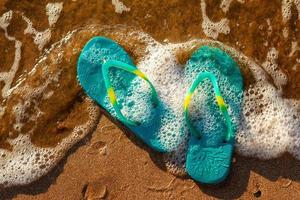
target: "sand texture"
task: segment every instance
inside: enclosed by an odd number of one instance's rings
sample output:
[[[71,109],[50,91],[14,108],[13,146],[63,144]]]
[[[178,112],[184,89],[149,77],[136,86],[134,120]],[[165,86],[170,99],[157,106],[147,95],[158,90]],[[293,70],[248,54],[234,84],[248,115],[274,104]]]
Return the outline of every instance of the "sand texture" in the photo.
[[[300,191],[300,148],[291,141],[285,149],[280,149],[274,158],[267,160],[259,160],[263,155],[246,157],[242,147],[234,156],[230,175],[225,182],[214,186],[205,185],[196,183],[184,173],[176,172],[177,176],[173,175],[174,171],[167,165],[163,155],[150,149],[118,122],[113,119],[85,95],[76,78],[76,66],[78,57],[83,46],[91,37],[100,35],[109,37],[119,42],[132,57],[135,63],[140,63],[147,53],[148,39],[165,45],[188,42],[194,39],[193,45],[182,45],[176,51],[176,59],[179,65],[183,67],[193,50],[208,41],[217,46],[223,45],[243,54],[248,59],[258,64],[267,76],[268,82],[280,91],[281,98],[298,102],[300,98],[300,9],[300,1],[274,0],[270,1],[252,0],[220,0],[216,1],[204,0],[171,0],[167,1],[153,0],[67,0],[63,1],[15,0],[0,0],[0,170],[8,174],[15,174],[17,177],[6,177],[8,181],[0,184],[0,199],[26,200],[28,199],[51,200],[148,199],[300,199]],[[243,75],[246,91],[255,82],[253,73],[247,66],[238,60]],[[18,139],[25,142],[17,145],[11,141]],[[274,152],[279,148],[274,144]],[[17,149],[27,149],[22,152]]]

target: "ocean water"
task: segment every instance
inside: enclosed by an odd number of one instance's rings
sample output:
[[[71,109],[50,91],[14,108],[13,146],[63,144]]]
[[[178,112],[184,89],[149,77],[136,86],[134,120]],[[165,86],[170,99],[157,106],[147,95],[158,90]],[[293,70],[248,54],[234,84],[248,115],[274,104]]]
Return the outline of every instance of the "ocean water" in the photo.
[[[184,84],[183,71],[185,63],[194,50],[205,44],[223,49],[237,61],[241,68],[245,84],[243,108],[236,137],[236,152],[241,155],[265,159],[278,157],[284,153],[289,153],[300,160],[300,82],[299,78],[300,62],[299,41],[300,2],[296,0],[292,1],[275,1],[269,2],[253,1],[249,2],[241,0],[236,1],[226,0],[216,2],[204,0],[188,2],[175,0],[165,3],[158,1],[124,1],[120,0],[89,2],[74,0],[73,1],[50,3],[26,2],[19,4],[15,1],[7,2],[0,10],[0,43],[2,47],[0,62],[0,159],[0,185],[4,187],[27,184],[37,179],[51,170],[65,154],[69,148],[94,130],[98,123],[100,114],[99,107],[84,95],[76,79],[76,69],[77,59],[82,47],[91,37],[99,35],[110,37],[120,43],[134,59],[138,68],[146,74],[153,83],[163,101],[173,108],[180,117],[182,110],[181,103],[188,86]],[[187,147],[188,135],[186,135],[176,150],[164,155],[166,165],[169,171],[177,175],[185,174],[185,155]],[[30,6],[33,12],[27,11]]]

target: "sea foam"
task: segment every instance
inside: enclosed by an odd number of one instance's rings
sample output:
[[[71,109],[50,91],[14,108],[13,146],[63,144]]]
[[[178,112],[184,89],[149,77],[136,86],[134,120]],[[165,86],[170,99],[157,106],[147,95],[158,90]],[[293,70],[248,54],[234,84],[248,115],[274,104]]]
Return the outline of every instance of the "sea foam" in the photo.
[[[22,133],[23,123],[20,119],[27,117],[26,106],[34,104],[34,112],[29,118],[38,123],[40,117],[44,115],[39,105],[41,102],[35,100],[37,94],[42,102],[53,101],[53,104],[60,104],[53,96],[66,89],[64,85],[60,84],[62,70],[75,68],[76,64],[70,64],[69,60],[76,60],[84,44],[92,37],[100,35],[109,37],[120,43],[126,50],[130,49],[136,59],[137,67],[146,74],[155,87],[161,99],[174,110],[177,117],[170,119],[164,128],[173,130],[174,134],[169,136],[172,144],[172,137],[178,137],[179,130],[172,126],[172,122],[177,123],[182,120],[183,112],[183,99],[188,87],[183,78],[184,66],[189,56],[181,59],[181,55],[190,55],[195,49],[204,45],[208,45],[221,48],[234,58],[239,64],[246,83],[244,93],[244,99],[239,129],[236,136],[236,152],[242,155],[266,159],[275,158],[286,152],[292,154],[295,158],[300,159],[300,104],[299,100],[285,99],[279,86],[286,83],[286,77],[282,71],[272,74],[272,70],[277,67],[276,62],[277,54],[275,49],[271,49],[264,64],[260,65],[233,48],[216,41],[196,39],[182,43],[160,43],[145,33],[121,26],[113,27],[101,27],[93,25],[74,31],[66,36],[59,42],[53,45],[49,51],[43,55],[35,66],[13,90],[10,99],[26,91],[27,96],[23,96],[24,104],[15,103],[12,110],[16,120],[13,128]],[[68,149],[91,131],[98,124],[99,108],[86,98],[83,103],[87,105],[87,120],[73,127],[71,134],[54,147],[38,147],[32,143],[28,134],[21,134],[17,137],[9,139],[9,143],[14,147],[12,151],[0,149],[0,164],[3,170],[0,171],[0,183],[3,187],[30,183],[49,172],[65,154]],[[179,175],[185,173],[185,159],[189,134],[185,129],[180,145],[176,147],[174,151],[164,156],[168,170]],[[45,79],[44,84],[34,87],[26,82],[41,72],[40,78]],[[54,70],[49,76],[48,68]],[[137,104],[139,99],[133,99]],[[75,74],[72,80],[76,80]],[[143,90],[144,86],[138,89]],[[61,64],[65,60],[69,61]],[[226,93],[231,91],[221,91]]]

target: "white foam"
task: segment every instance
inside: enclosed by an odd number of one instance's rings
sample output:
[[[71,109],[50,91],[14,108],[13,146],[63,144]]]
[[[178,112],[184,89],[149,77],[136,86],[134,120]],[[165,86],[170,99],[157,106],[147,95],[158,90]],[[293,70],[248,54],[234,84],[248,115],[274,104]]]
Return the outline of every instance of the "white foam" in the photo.
[[[281,10],[282,12],[283,22],[286,23],[291,19],[292,13],[292,7],[293,3],[295,5],[298,12],[298,19],[300,19],[300,0],[282,0],[282,6]]]
[[[46,15],[48,16],[49,28],[45,29],[44,31],[37,31],[33,26],[33,24],[29,18],[27,17],[22,13],[21,14],[23,19],[27,24],[27,26],[25,30],[24,29],[24,34],[29,34],[33,36],[34,42],[38,47],[39,50],[41,51],[48,42],[50,41],[51,37],[51,30],[50,28],[53,27],[59,18],[60,16],[60,14],[63,8],[63,2],[59,3],[48,3],[46,6]]]
[[[11,10],[3,14],[0,18],[0,27],[4,30],[8,27],[10,23],[12,18],[13,13]]]
[[[53,91],[48,89],[54,86],[60,88],[59,79],[62,69],[55,70],[54,72],[49,73],[47,64],[42,62],[54,51],[62,52],[64,51],[63,47],[71,37],[71,36],[75,31],[70,33],[59,42],[53,45],[51,49],[42,56],[39,61],[29,73],[27,76],[33,75],[38,71],[36,70],[42,68],[43,72],[40,76],[46,80],[40,85],[33,87],[24,82],[26,79],[21,80],[18,85],[13,88],[12,95],[18,95],[23,96],[15,104],[13,108],[13,113],[15,116],[15,121],[14,126],[15,130],[21,133],[17,138],[7,140],[13,147],[13,151],[9,151],[4,149],[0,149],[0,164],[1,168],[0,173],[0,187],[5,187],[28,184],[44,175],[54,167],[65,154],[69,148],[80,140],[95,127],[99,117],[99,109],[90,99],[84,98],[83,103],[89,106],[86,111],[89,120],[75,126],[70,134],[60,142],[57,146],[49,148],[35,146],[31,141],[30,137],[31,129],[25,134],[20,131],[25,124],[23,119],[27,119],[34,124],[38,123],[39,120],[44,114],[39,107],[40,102],[36,99],[46,99],[53,95]],[[53,64],[59,65],[61,60],[54,57],[59,57],[58,53],[54,53]],[[30,128],[35,129],[34,125]],[[30,107],[30,113],[27,112]]]
[[[96,122],[99,111],[96,106],[92,106],[89,110],[89,115],[90,119],[87,123],[80,125],[74,128],[72,133],[68,137],[64,139],[54,148],[47,148],[37,147],[31,143],[29,135],[25,135],[21,134],[16,138],[9,141],[12,146],[13,144],[14,150],[10,151],[0,149],[0,164],[1,168],[0,173],[0,185],[7,187],[15,185],[21,185],[28,184],[49,172],[55,165],[64,155],[64,152],[81,139],[89,132]]]
[[[262,65],[262,66],[266,71],[273,79],[274,83],[279,89],[283,86],[287,84],[288,78],[286,74],[282,72],[278,66],[277,62],[278,56],[278,51],[273,47],[268,51],[266,60]]]
[[[59,2],[61,3],[48,3],[46,6],[46,14],[48,17],[49,26],[51,27],[56,23],[60,16],[60,14],[63,8],[63,2]]]
[[[119,0],[113,0],[111,1],[113,6],[114,6],[115,10],[116,13],[121,14],[124,12],[129,12],[131,9],[128,7],[123,4],[125,3],[123,3]]]
[[[266,159],[274,158],[280,156],[283,152],[288,152],[300,159],[300,117],[300,101],[285,99],[282,95],[281,87],[287,84],[287,77],[277,64],[278,52],[275,48],[270,48],[264,63],[259,65],[238,51],[219,42],[210,40],[192,40],[185,43],[175,44],[169,43],[165,44],[161,44],[145,33],[134,32],[127,35],[130,37],[137,37],[147,44],[144,57],[139,58],[138,68],[145,73],[156,89],[160,97],[164,104],[170,107],[174,113],[174,118],[167,119],[163,124],[160,133],[165,140],[167,146],[171,148],[177,137],[181,137],[182,141],[174,152],[166,154],[165,159],[168,170],[172,172],[182,174],[184,169],[188,137],[188,132],[186,128],[178,128],[183,121],[183,103],[185,94],[189,85],[188,81],[184,80],[184,67],[177,61],[176,54],[183,51],[189,51],[196,46],[206,45],[216,46],[224,50],[232,56],[243,68],[247,68],[251,71],[253,83],[245,88],[244,95],[242,112],[239,118],[233,120],[239,120],[240,125],[236,137],[236,151],[242,155]],[[225,94],[231,96],[230,91],[221,91]],[[164,136],[172,130],[172,134]]]
[[[51,30],[47,28],[45,31],[40,32],[33,28],[33,25],[30,19],[28,18],[23,14],[22,15],[23,20],[27,23],[27,27],[24,31],[24,34],[29,34],[33,35],[34,42],[38,47],[39,50],[42,50],[44,46],[48,43],[51,37]]]
[[[164,103],[172,107],[179,117],[182,113],[182,104],[184,95],[187,87],[184,83],[182,74],[183,68],[177,61],[176,56],[176,52],[186,49],[191,49],[196,45],[201,45],[208,44],[214,46],[218,46],[226,51],[236,60],[250,70],[255,81],[244,92],[243,108],[240,118],[240,126],[236,136],[236,151],[242,155],[266,159],[274,158],[279,156],[285,152],[289,152],[300,160],[300,114],[299,112],[300,104],[299,100],[290,100],[283,97],[280,87],[287,83],[287,77],[278,66],[276,62],[278,55],[276,48],[271,48],[267,56],[266,62],[261,66],[234,49],[219,42],[206,40],[195,40],[179,44],[167,44],[163,45],[154,41],[150,36],[146,37],[144,33],[141,37],[149,43],[147,48],[145,57],[138,64],[139,69],[145,72],[156,88]],[[169,170],[181,174],[184,170],[184,166],[188,139],[186,134],[186,137],[175,152],[170,153],[165,156]],[[275,85],[269,81],[270,75]]]
[[[287,27],[285,27],[282,29],[282,33],[285,39],[287,39],[289,35],[289,31]]]
[[[226,18],[221,19],[219,22],[214,22],[210,20],[206,13],[206,5],[205,0],[201,0],[200,6],[201,4],[202,20],[202,27],[203,31],[205,34],[207,36],[214,39],[217,39],[220,33],[226,34],[226,35],[230,33],[229,20]]]
[[[146,74],[155,87],[162,101],[167,105],[171,107],[175,114],[175,117],[165,121],[161,132],[163,134],[171,131],[174,135],[168,136],[165,145],[169,145],[173,142],[172,137],[182,137],[182,141],[175,151],[165,155],[167,169],[174,173],[180,174],[184,173],[185,159],[186,155],[188,136],[186,129],[180,130],[176,123],[182,123],[183,109],[183,101],[186,90],[189,86],[185,80],[183,75],[184,67],[177,61],[176,54],[182,51],[189,51],[195,47],[207,44],[213,46],[217,46],[221,48],[231,55],[242,66],[248,68],[251,72],[255,81],[245,89],[242,112],[240,118],[240,126],[236,136],[236,150],[238,154],[266,159],[274,158],[279,156],[285,152],[291,153],[295,158],[300,159],[300,115],[299,111],[300,105],[300,101],[285,99],[282,95],[282,91],[277,88],[285,83],[280,74],[285,75],[278,67],[276,61],[278,54],[275,48],[271,48],[268,54],[264,66],[259,65],[238,51],[219,42],[210,40],[192,40],[185,43],[175,44],[161,44],[148,35],[144,33],[134,31],[127,33],[126,37],[130,37],[137,38],[147,44],[144,56],[139,59],[138,68]],[[84,127],[80,126],[74,129],[70,137],[66,138],[60,143],[58,148],[38,148],[33,146],[29,141],[28,136],[22,134],[16,139],[9,142],[18,147],[12,152],[0,150],[0,155],[5,155],[5,159],[0,157],[0,165],[4,167],[0,174],[0,184],[5,184],[5,186],[28,183],[38,178],[48,172],[63,155],[61,152],[63,152],[80,139],[88,132],[86,127],[91,127],[90,124]],[[43,67],[42,63],[50,54],[46,53],[28,74],[28,76],[33,75],[39,67]],[[36,163],[35,158],[37,153],[44,155],[49,154],[55,157],[50,160],[46,160]],[[88,123],[95,123],[97,116],[97,111],[96,107],[92,107],[89,111],[91,117]],[[68,43],[74,32],[72,32],[65,37],[60,44],[53,47],[49,52],[58,48],[62,45]],[[33,90],[47,98],[49,91],[37,88]],[[15,115],[22,117],[22,107],[16,103]],[[40,113],[36,108],[32,120],[36,120],[44,113]],[[21,81],[18,86],[15,87],[14,92],[27,89],[19,86],[25,81]],[[98,28],[92,26],[88,28],[83,29],[93,32]],[[25,98],[29,100],[35,92],[29,90],[29,96]],[[60,61],[59,51],[57,51],[55,60]],[[273,81],[277,87],[270,80],[270,76],[274,79]],[[273,68],[279,72],[273,73]],[[17,130],[21,123],[15,127]],[[58,79],[53,77],[53,82]],[[138,90],[143,90],[143,85]],[[85,134],[77,134],[82,131]],[[231,91],[226,92],[228,95]],[[179,134],[183,132],[183,136]],[[46,162],[46,166],[42,164]],[[130,110],[125,113],[130,113]],[[21,169],[16,170],[16,167]]]
[[[27,85],[22,86],[24,87],[19,87],[14,91],[17,92],[24,93],[23,97],[24,99],[16,104],[13,108],[14,113],[16,117],[16,121],[14,125],[16,131],[20,132],[21,134],[21,128],[23,127],[24,123],[23,124],[24,119],[28,119],[25,121],[28,123],[33,122],[34,124],[38,123],[39,118],[44,114],[40,109],[38,106],[40,102],[36,100],[37,97],[42,96],[42,99],[47,99],[49,96],[49,92],[53,94],[53,91],[48,91],[48,87],[49,85],[54,83],[58,83],[58,78],[60,75],[62,70],[57,70],[56,73],[52,73],[46,81],[41,85],[37,87],[33,88]],[[31,114],[29,118],[27,112],[29,108],[31,112]]]
[[[292,47],[291,51],[289,55],[289,57],[291,57],[297,52],[295,51],[300,51],[300,48],[298,44],[298,41],[292,41]]]
[[[12,66],[11,66],[9,71],[5,72],[0,72],[0,81],[4,82],[4,86],[1,92],[2,98],[7,98],[11,92],[11,86],[15,77],[15,75],[18,69],[19,69],[19,65],[21,57],[21,52],[22,42],[21,42],[14,37],[8,35],[7,28],[9,25],[13,15],[13,11],[9,11],[5,13],[0,17],[0,28],[4,29],[5,37],[10,41],[14,41],[15,43],[15,47],[14,60]],[[5,108],[0,106],[0,110],[3,112]]]
[[[220,8],[224,11],[222,12],[227,13],[229,9],[230,5],[231,4],[233,0],[222,0],[220,6]],[[238,0],[238,2],[242,3],[246,2],[243,0]]]
[[[283,21],[286,25],[291,19],[292,15],[292,7],[294,4],[298,13],[298,20],[300,20],[300,0],[282,0],[282,4],[281,9]],[[284,38],[287,39],[289,35],[289,31],[288,27],[284,27],[282,31]]]

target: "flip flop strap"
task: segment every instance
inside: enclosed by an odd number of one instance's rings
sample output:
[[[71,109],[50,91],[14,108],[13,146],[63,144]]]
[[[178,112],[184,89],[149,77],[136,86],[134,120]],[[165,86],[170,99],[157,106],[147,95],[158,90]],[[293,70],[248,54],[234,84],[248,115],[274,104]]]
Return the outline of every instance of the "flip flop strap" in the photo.
[[[124,70],[141,78],[146,81],[149,85],[151,89],[152,95],[152,99],[155,107],[156,106],[157,106],[159,102],[157,93],[153,85],[152,84],[144,74],[134,66],[127,64],[126,63],[114,60],[110,60],[105,62],[102,66],[102,72],[104,80],[105,85],[110,102],[112,105],[117,115],[118,119],[124,123],[129,124],[134,126],[138,126],[140,124],[138,123],[128,119],[123,115],[121,111],[120,106],[117,101],[117,98],[115,94],[115,91],[111,83],[109,75],[109,70],[112,66],[113,67]]]
[[[193,94],[198,85],[205,79],[209,79],[211,81],[215,95],[216,100],[219,107],[226,121],[227,127],[227,134],[225,139],[227,142],[233,138],[233,129],[231,119],[228,113],[227,106],[225,103],[220,91],[217,81],[217,79],[213,73],[207,72],[201,72],[203,73],[199,74],[189,89],[185,97],[184,106],[184,112],[185,118],[188,128],[192,134],[196,137],[200,137],[201,133],[196,130],[192,124],[190,120],[188,112],[189,110],[189,105]]]

